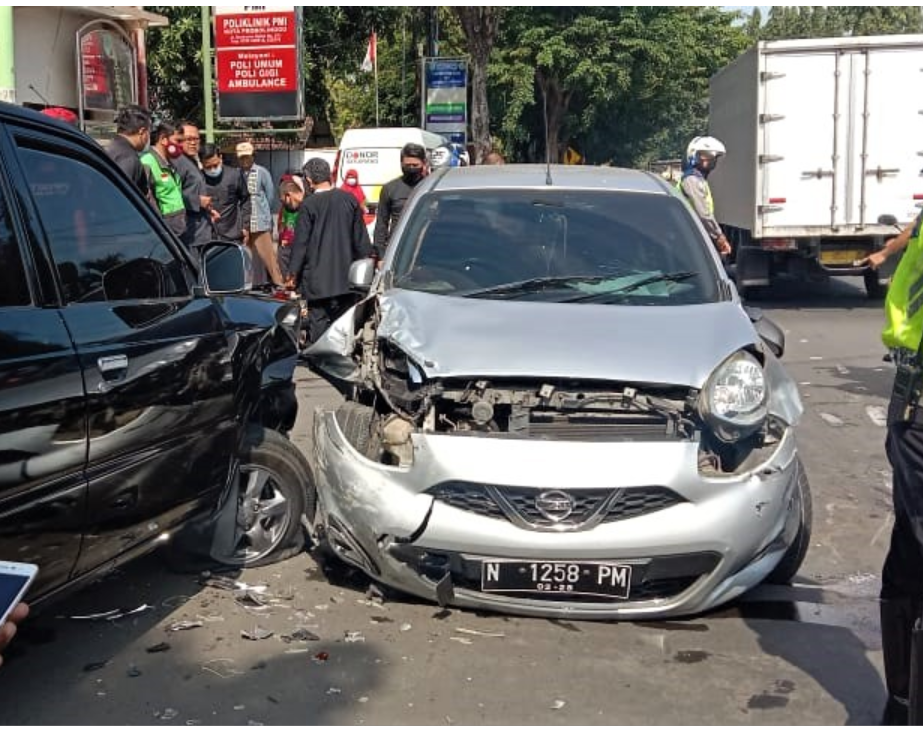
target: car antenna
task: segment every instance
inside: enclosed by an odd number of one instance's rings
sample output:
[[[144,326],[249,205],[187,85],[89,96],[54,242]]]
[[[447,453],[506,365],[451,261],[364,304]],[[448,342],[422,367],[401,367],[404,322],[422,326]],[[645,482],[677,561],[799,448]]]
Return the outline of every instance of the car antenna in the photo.
[[[547,95],[543,86],[542,88],[543,100],[543,109],[544,123],[546,158],[546,179],[545,184],[552,187],[553,183],[551,173],[551,165],[549,141],[547,102]]]

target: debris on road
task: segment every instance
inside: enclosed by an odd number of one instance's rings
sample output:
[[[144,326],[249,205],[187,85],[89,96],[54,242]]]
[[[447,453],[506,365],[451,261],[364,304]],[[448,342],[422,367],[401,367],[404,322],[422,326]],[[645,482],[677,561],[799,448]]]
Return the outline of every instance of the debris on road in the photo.
[[[163,721],[167,721],[175,719],[179,715],[178,711],[172,708],[166,708],[161,711],[155,711],[154,717],[159,719]]]
[[[109,660],[105,660],[101,661],[93,662],[86,664],[83,668],[83,672],[90,672],[97,671],[105,667],[109,662]]]
[[[317,653],[312,659],[313,662],[318,664],[327,662],[329,659],[329,653],[324,651]]]
[[[241,630],[240,634],[242,638],[249,640],[256,641],[268,639],[274,635],[273,631],[257,626],[255,626],[253,631]]]
[[[495,638],[505,638],[505,634],[502,632],[493,632],[457,627],[454,632],[465,634],[484,637]]]
[[[464,645],[472,645],[473,641],[470,639],[462,637],[450,637],[450,640],[460,643]]]
[[[168,651],[171,645],[166,642],[161,642],[147,648],[146,651],[148,653],[158,653]]]
[[[303,642],[316,641],[320,641],[320,637],[307,629],[303,627],[298,627],[289,634],[284,634],[279,637],[285,643],[290,643],[298,641]]]
[[[408,623],[402,623],[400,627],[400,631],[403,632],[407,632],[411,630],[412,630],[412,624]]]
[[[224,679],[232,678],[234,676],[243,674],[243,672],[233,668],[234,659],[221,658],[219,659],[213,659],[200,666],[202,669]]]
[[[183,620],[174,622],[165,629],[170,632],[183,631],[201,627],[205,624],[201,621],[197,621]]]
[[[559,710],[564,708],[567,704],[565,700],[559,699],[555,699],[551,706],[551,710]]]
[[[337,695],[341,694],[342,690],[340,688],[336,687],[329,687],[327,691],[326,692],[327,695]]]
[[[347,643],[352,643],[365,642],[365,636],[359,631],[346,631],[344,635],[345,641]]]
[[[126,674],[130,678],[136,678],[141,676],[142,674],[141,670],[133,664],[128,667]]]

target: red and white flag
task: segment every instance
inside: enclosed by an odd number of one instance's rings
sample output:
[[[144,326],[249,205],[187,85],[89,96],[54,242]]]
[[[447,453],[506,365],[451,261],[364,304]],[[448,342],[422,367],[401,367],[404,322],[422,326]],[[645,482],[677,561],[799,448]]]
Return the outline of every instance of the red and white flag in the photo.
[[[360,67],[362,71],[368,72],[372,72],[376,65],[377,45],[377,41],[376,34],[373,32],[370,37],[365,57]]]

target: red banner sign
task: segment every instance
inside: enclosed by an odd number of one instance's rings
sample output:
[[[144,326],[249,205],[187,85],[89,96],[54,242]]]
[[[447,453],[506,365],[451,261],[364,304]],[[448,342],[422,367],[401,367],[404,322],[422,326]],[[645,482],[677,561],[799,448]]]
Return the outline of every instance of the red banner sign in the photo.
[[[222,93],[250,93],[298,91],[297,51],[293,48],[272,48],[260,50],[219,50],[217,54],[218,84],[218,91]]]
[[[301,9],[297,6],[268,5],[264,6],[215,6],[216,59],[219,120],[262,120],[303,119],[303,85],[300,58],[301,32]]]

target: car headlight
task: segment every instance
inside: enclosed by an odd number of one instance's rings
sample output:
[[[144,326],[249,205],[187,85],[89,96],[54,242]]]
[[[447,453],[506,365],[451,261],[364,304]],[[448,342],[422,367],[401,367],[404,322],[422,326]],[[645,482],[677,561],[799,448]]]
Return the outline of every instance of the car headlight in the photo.
[[[712,428],[719,439],[726,442],[733,442],[750,435],[761,427],[768,414],[769,388],[762,366],[752,354],[740,351],[728,358],[714,371],[700,397],[700,412],[703,418]]]

